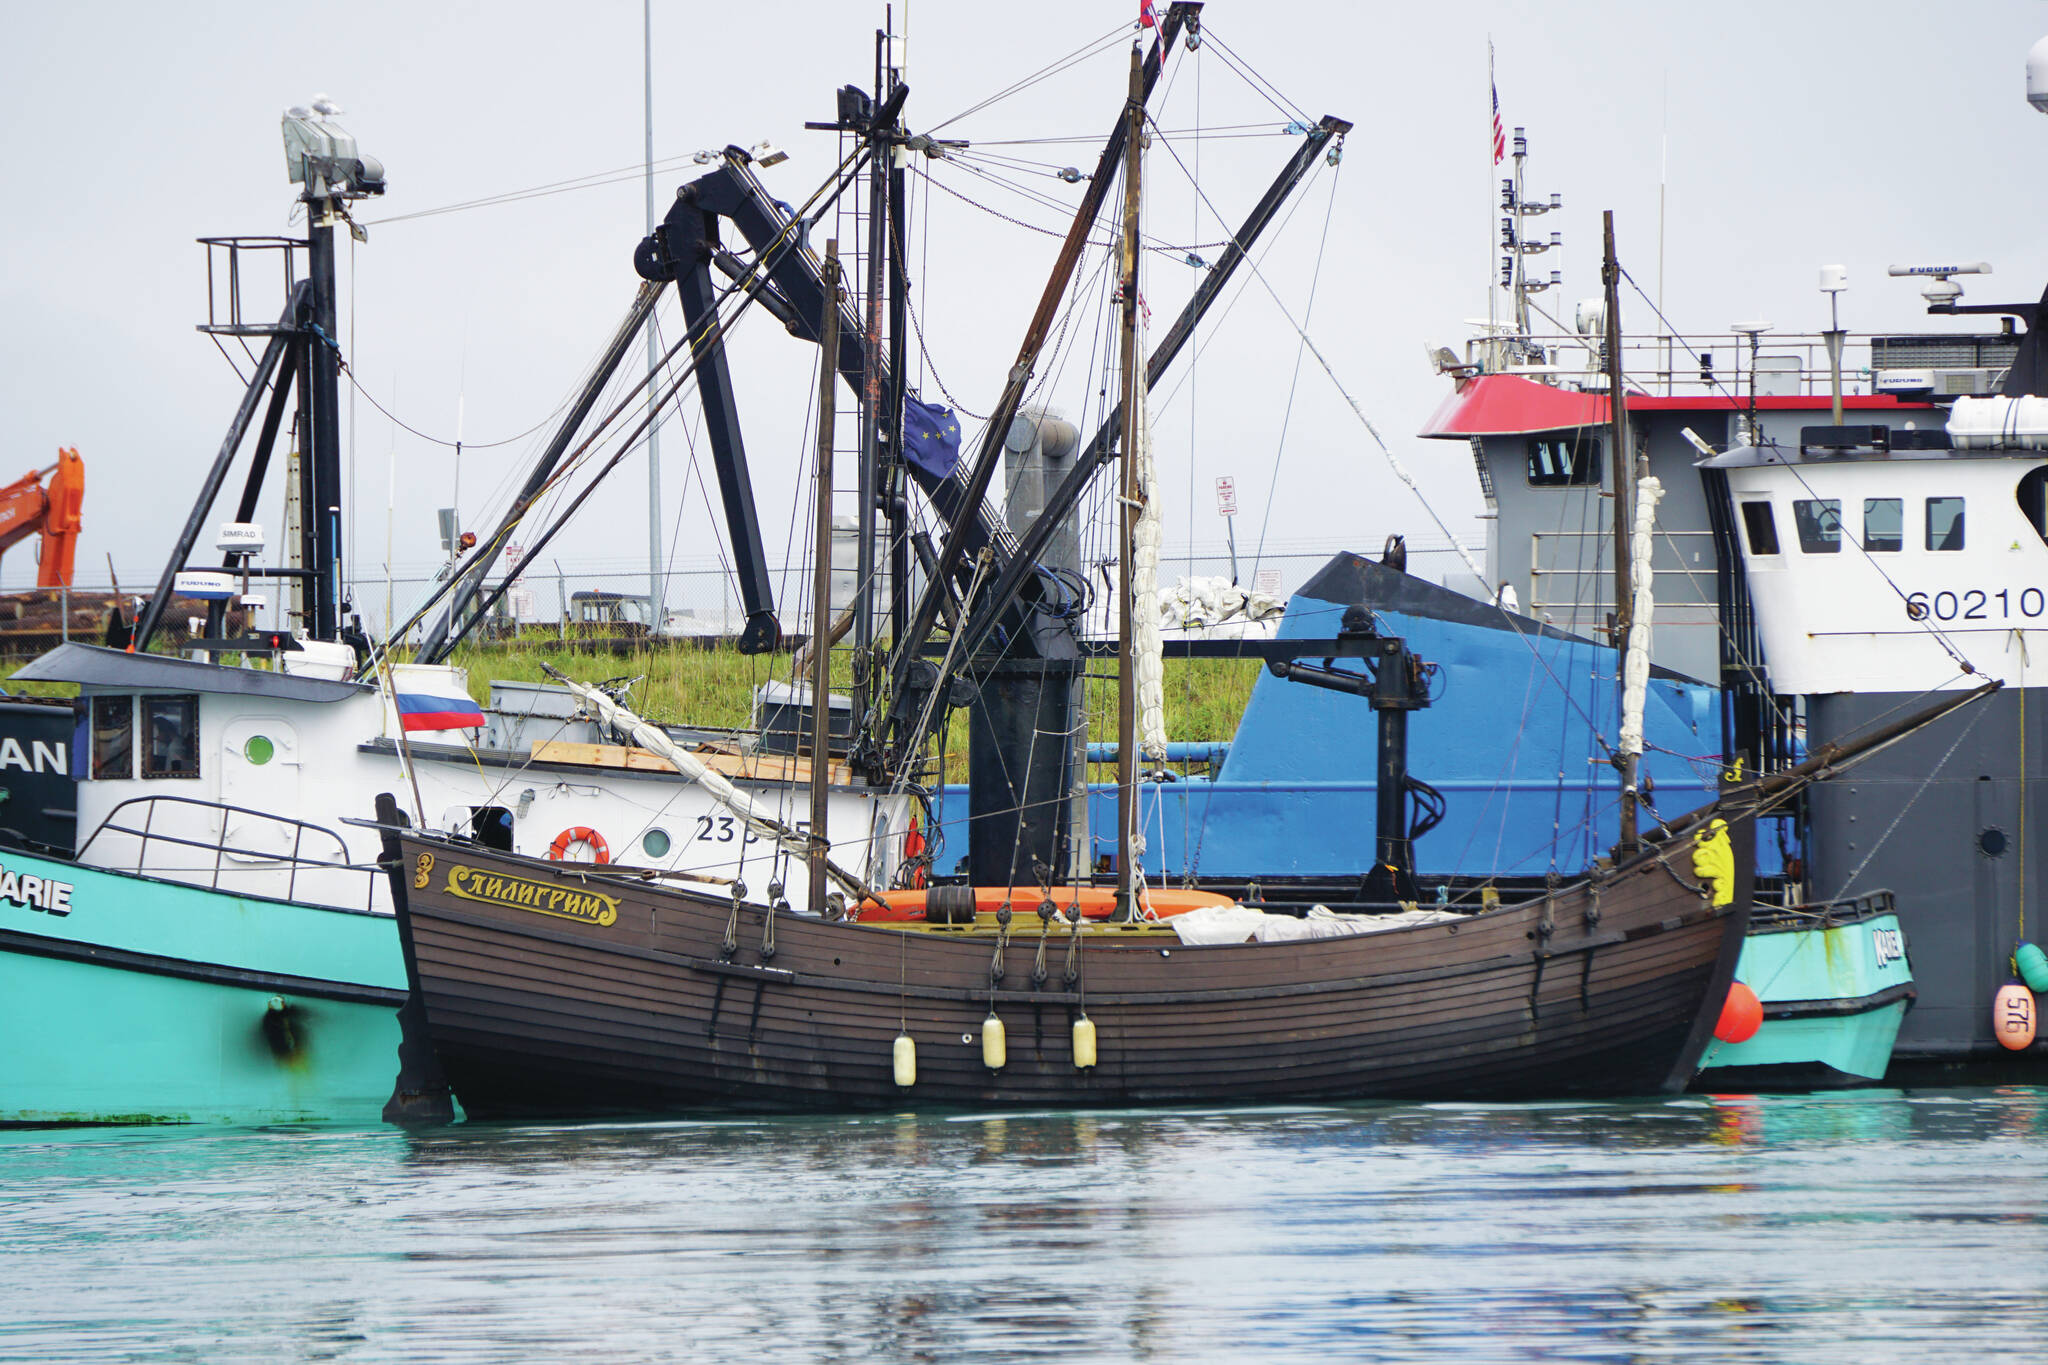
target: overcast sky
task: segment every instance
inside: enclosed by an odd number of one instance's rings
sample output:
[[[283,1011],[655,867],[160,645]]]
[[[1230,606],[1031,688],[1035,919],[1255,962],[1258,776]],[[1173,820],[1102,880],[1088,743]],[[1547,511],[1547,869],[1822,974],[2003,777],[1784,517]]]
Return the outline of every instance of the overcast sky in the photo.
[[[1487,41],[1492,36],[1503,119],[1529,129],[1531,191],[1562,193],[1562,306],[1598,292],[1599,210],[1615,209],[1622,261],[1646,286],[1657,278],[1659,178],[1665,177],[1665,311],[1686,331],[1764,317],[1786,332],[1823,325],[1817,266],[1846,263],[1845,324],[1860,330],[1919,326],[1917,291],[1883,275],[1889,262],[1985,258],[1998,273],[1969,287],[1977,301],[2041,293],[2048,121],[2024,104],[2023,57],[2048,20],[2036,0],[1982,0],[1937,11],[1924,4],[1264,4],[1211,0],[1204,23],[1219,43],[1176,55],[1155,115],[1166,130],[1227,127],[1257,136],[1173,141],[1148,163],[1147,228],[1212,260],[1220,213],[1235,222],[1292,151],[1282,111],[1232,68],[1251,68],[1300,110],[1354,120],[1340,168],[1320,167],[1195,368],[1156,415],[1169,543],[1221,543],[1211,480],[1237,479],[1239,548],[1377,547],[1389,530],[1440,538],[1313,356],[1302,363],[1296,319],[1450,525],[1472,541],[1484,534],[1467,450],[1413,437],[1448,389],[1424,362],[1424,343],[1458,345],[1489,305],[1499,177],[1488,156]],[[294,231],[278,113],[323,91],[347,108],[341,123],[389,169],[389,196],[361,207],[370,242],[344,251],[343,341],[366,393],[429,436],[488,443],[534,428],[571,390],[633,296],[632,251],[644,230],[641,4],[63,5],[0,4],[0,439],[15,471],[76,444],[88,464],[79,582],[153,579],[240,395],[239,381],[206,337],[203,235]],[[1068,72],[944,127],[982,152],[1046,165],[937,164],[923,227],[914,272],[929,359],[913,375],[934,400],[940,383],[973,412],[992,402],[1056,250],[1055,229],[1081,192],[1050,172],[1090,162],[1122,99],[1127,45],[1116,42]],[[771,138],[793,154],[763,176],[784,199],[805,198],[834,164],[834,138],[800,126],[830,116],[838,84],[868,81],[881,4],[803,0],[747,8],[656,0],[653,16],[655,157]],[[928,128],[1130,21],[1135,1],[1047,0],[1026,8],[900,0],[913,128]],[[388,485],[397,469],[390,556],[404,573],[436,560],[434,511],[455,497],[453,453],[400,430],[358,397],[352,443],[356,577],[382,584]],[[814,353],[758,315],[733,340],[736,381],[771,556],[778,560],[794,511]],[[559,545],[565,568],[645,570],[646,467],[635,456]],[[679,424],[663,440],[665,553],[679,569],[716,562],[719,531]],[[463,456],[460,505],[477,528],[541,436]],[[1087,411],[1100,300],[1090,296],[1047,397],[1073,413]],[[377,226],[384,219],[611,170],[612,184]],[[1197,271],[1158,252],[1145,288],[1162,330]],[[6,587],[33,581],[27,545],[0,565]],[[699,169],[684,163],[657,174],[661,204]]]

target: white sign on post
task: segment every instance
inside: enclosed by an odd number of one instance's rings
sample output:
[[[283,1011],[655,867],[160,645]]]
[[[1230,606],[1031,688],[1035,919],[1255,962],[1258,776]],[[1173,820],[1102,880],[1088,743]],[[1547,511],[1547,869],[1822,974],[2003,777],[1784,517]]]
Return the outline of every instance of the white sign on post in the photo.
[[[1219,515],[1228,518],[1235,516],[1237,509],[1234,478],[1227,476],[1219,476],[1215,481],[1218,509]]]
[[[523,545],[508,541],[503,552],[503,567],[505,572],[509,573],[517,567],[525,552]]]

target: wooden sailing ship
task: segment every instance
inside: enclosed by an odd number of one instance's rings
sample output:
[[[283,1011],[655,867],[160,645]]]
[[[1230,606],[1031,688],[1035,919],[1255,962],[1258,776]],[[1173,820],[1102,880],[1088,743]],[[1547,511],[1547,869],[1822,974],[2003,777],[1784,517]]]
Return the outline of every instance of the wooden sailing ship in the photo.
[[[802,909],[692,888],[629,869],[526,859],[408,827],[388,795],[378,808],[412,996],[408,1011],[471,1116],[643,1111],[705,1105],[829,1109],[906,1105],[1053,1105],[1438,1097],[1489,1099],[1676,1092],[1692,1080],[1728,990],[1750,913],[1755,811],[1851,755],[1835,750],[1639,835],[1631,818],[1611,858],[1524,901],[1435,916],[1318,921],[1331,936],[1199,942],[1139,884],[1130,558],[1146,490],[1130,454],[1142,442],[1142,399],[1304,167],[1349,124],[1326,118],[1253,214],[1150,359],[1139,348],[1138,179],[1146,97],[1179,33],[1198,22],[1199,4],[1174,3],[1148,56],[1133,48],[1129,93],[973,463],[920,484],[950,525],[913,612],[898,578],[893,655],[863,683],[851,763],[877,782],[908,781],[954,674],[979,678],[975,739],[995,756],[974,766],[973,886],[930,889],[910,909],[831,860],[820,795],[803,830],[738,797],[731,807],[751,835],[810,865]],[[1078,662],[1069,621],[1047,602],[1037,556],[1112,450],[1125,456],[1121,495],[1120,814],[1115,888],[1093,888],[1108,912],[1099,920],[1051,891],[1076,861],[1061,829]],[[1122,162],[1122,398],[1029,527],[993,536],[981,511],[1002,447],[1120,158]],[[1428,669],[1364,612],[1329,639],[1272,641],[1261,653],[1281,676],[1366,697],[1380,724],[1375,873],[1389,910],[1413,898],[1407,716],[1428,705]],[[818,478],[828,489],[835,384],[868,395],[864,420],[889,407],[872,343],[843,343],[836,254],[784,247],[789,225],[762,219],[763,263],[790,302],[792,328],[822,346]],[[842,90],[840,124],[866,140],[878,203],[889,152],[918,144],[898,123],[905,90],[890,72],[873,99]],[[691,192],[635,259],[648,280],[674,279],[677,244],[700,236],[718,186]],[[720,780],[602,692],[570,683],[600,721],[717,791]],[[818,496],[818,574],[826,573],[831,498]],[[863,421],[862,488],[875,476],[874,420]],[[942,614],[950,629],[936,669],[924,651]],[[813,709],[812,753],[829,752],[824,708]],[[826,694],[822,648],[811,656],[813,697]],[[430,1069],[410,1067],[400,1089],[433,1083]],[[993,912],[976,904],[1002,884]]]
[[[1723,903],[1693,875],[1693,834],[1646,846],[1638,858],[1540,899],[1442,923],[1303,942],[1183,945],[1166,919],[1129,923],[1041,920],[1024,893],[1008,926],[985,914],[970,925],[820,919],[667,888],[624,872],[514,858],[395,830],[388,836],[407,962],[441,1066],[470,1116],[642,1111],[706,1105],[814,1109],[926,1105],[1103,1105],[1412,1097],[1492,1099],[1677,1092],[1693,1077],[1734,970],[1749,912],[1749,819],[1729,821],[1735,877]],[[896,1070],[897,1040],[914,1044],[914,1077]]]

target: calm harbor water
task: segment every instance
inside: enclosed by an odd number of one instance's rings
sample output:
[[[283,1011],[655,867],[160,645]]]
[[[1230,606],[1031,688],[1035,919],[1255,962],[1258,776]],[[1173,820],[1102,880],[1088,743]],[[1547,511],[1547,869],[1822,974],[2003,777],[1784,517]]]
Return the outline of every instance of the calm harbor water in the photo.
[[[2035,1357],[2048,1339],[2048,1088],[1531,1106],[1437,1105],[460,1126],[424,1132],[335,1128],[52,1131],[0,1134],[0,1361],[911,1360],[1925,1360]]]

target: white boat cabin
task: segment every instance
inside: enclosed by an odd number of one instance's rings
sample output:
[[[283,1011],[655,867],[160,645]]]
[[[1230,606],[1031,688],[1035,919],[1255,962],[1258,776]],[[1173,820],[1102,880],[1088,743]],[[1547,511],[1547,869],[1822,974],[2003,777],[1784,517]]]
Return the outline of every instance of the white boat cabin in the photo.
[[[1881,427],[1816,427],[1796,446],[1745,446],[1701,463],[1724,472],[1771,688],[1779,693],[1914,692],[1979,685],[1989,678],[2024,684],[2031,651],[2048,639],[2048,451],[2023,446],[1956,449],[1942,430],[1888,433]],[[1898,437],[1914,437],[1911,449],[1893,445]]]
[[[519,709],[487,708],[477,729],[403,732],[393,701],[374,684],[71,644],[37,660],[18,676],[78,684],[81,714],[72,758],[77,787],[80,862],[267,897],[389,912],[376,831],[349,822],[372,819],[377,795],[389,792],[410,820],[528,856],[643,867],[723,890],[742,883],[747,900],[765,904],[804,878],[774,846],[656,755],[609,740],[554,689],[508,688]],[[834,771],[829,816],[835,859],[886,887],[902,856],[911,799],[858,785],[841,769]],[[731,732],[690,732],[685,743],[786,824],[809,829],[809,761],[754,752]],[[468,681],[463,669],[406,667],[397,676],[397,690],[467,700]]]

